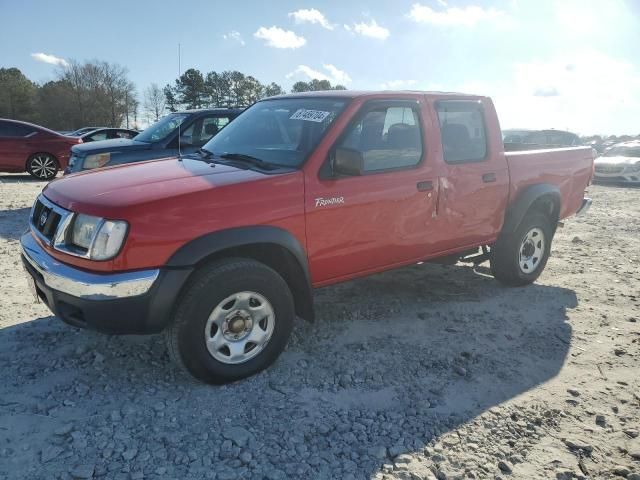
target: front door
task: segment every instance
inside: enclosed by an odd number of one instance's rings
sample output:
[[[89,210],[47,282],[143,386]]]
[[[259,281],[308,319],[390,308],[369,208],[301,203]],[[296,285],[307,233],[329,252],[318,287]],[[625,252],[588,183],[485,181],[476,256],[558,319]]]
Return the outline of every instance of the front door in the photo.
[[[424,254],[437,197],[437,177],[427,163],[419,104],[414,101],[378,101],[365,104],[331,150],[330,158],[337,148],[354,150],[363,156],[363,175],[337,177],[332,174],[328,158],[320,173],[321,179],[308,179],[305,195],[305,203],[307,224],[307,245],[313,282],[320,284],[420,258]]]

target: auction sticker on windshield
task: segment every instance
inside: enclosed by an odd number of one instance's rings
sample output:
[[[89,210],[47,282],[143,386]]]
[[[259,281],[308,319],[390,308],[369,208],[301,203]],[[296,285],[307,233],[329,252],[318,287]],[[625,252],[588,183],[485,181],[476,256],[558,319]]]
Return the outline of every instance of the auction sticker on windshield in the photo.
[[[322,122],[331,112],[317,110],[299,109],[289,118],[292,120],[300,120],[316,122]]]

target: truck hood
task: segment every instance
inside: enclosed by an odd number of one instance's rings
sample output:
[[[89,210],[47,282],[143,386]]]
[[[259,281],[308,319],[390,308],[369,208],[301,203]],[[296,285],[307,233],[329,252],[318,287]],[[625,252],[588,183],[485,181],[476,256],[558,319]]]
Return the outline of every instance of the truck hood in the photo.
[[[185,157],[179,160],[175,158],[156,160],[89,171],[64,177],[49,183],[43,192],[47,198],[64,208],[77,212],[112,218],[122,209],[128,209],[160,199],[165,199],[239,183],[280,176],[279,174],[268,174],[221,164],[213,164],[191,158]]]
[[[628,165],[638,163],[640,162],[640,158],[638,157],[617,156],[613,156],[609,157],[602,156],[595,159],[595,165]]]
[[[113,139],[109,140],[103,140],[75,145],[71,148],[73,153],[82,156],[93,154],[107,152],[142,150],[150,149],[153,146],[149,143],[136,141],[135,139]]]

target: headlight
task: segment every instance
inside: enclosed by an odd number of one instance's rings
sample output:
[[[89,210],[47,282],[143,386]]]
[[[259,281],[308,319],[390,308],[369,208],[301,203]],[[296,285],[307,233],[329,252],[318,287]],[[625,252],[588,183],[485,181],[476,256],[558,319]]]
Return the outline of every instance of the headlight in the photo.
[[[85,159],[83,166],[83,169],[87,170],[88,169],[100,168],[107,164],[110,160],[110,153],[101,153],[99,154],[88,155]]]
[[[123,221],[112,221],[108,220],[104,222],[99,230],[92,248],[90,254],[91,259],[100,260],[106,260],[115,256],[119,251],[124,241],[127,231],[127,223]]]
[[[632,172],[636,172],[640,171],[640,162],[637,162],[637,163],[630,165],[626,166],[625,171],[630,173]]]
[[[71,239],[73,244],[82,248],[88,251],[90,247],[102,218],[82,214],[78,214],[75,219]]]
[[[101,218],[82,214],[78,214],[74,220],[71,238],[72,244],[85,250],[89,258],[93,260],[107,260],[115,256],[119,251],[125,239],[127,232],[127,223],[123,221],[105,220]]]

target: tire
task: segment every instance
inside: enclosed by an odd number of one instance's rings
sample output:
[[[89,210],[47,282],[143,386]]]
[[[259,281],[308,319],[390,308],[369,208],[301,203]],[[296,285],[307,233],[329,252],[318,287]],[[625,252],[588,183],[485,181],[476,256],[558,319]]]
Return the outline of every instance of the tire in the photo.
[[[29,157],[26,165],[27,171],[33,177],[40,180],[50,180],[55,177],[59,170],[59,165],[56,159],[53,155],[46,153],[37,153]]]
[[[288,285],[278,273],[266,265],[251,259],[231,258],[205,265],[190,279],[178,301],[172,323],[164,332],[169,355],[180,370],[205,383],[220,384],[232,382],[252,375],[270,366],[285,348],[291,333],[295,317],[294,301]]]
[[[534,282],[540,275],[544,269],[550,254],[551,243],[553,236],[554,230],[548,217],[541,213],[533,212],[527,214],[513,234],[501,235],[492,248],[491,269],[495,278],[502,283],[509,286],[523,286]]]

